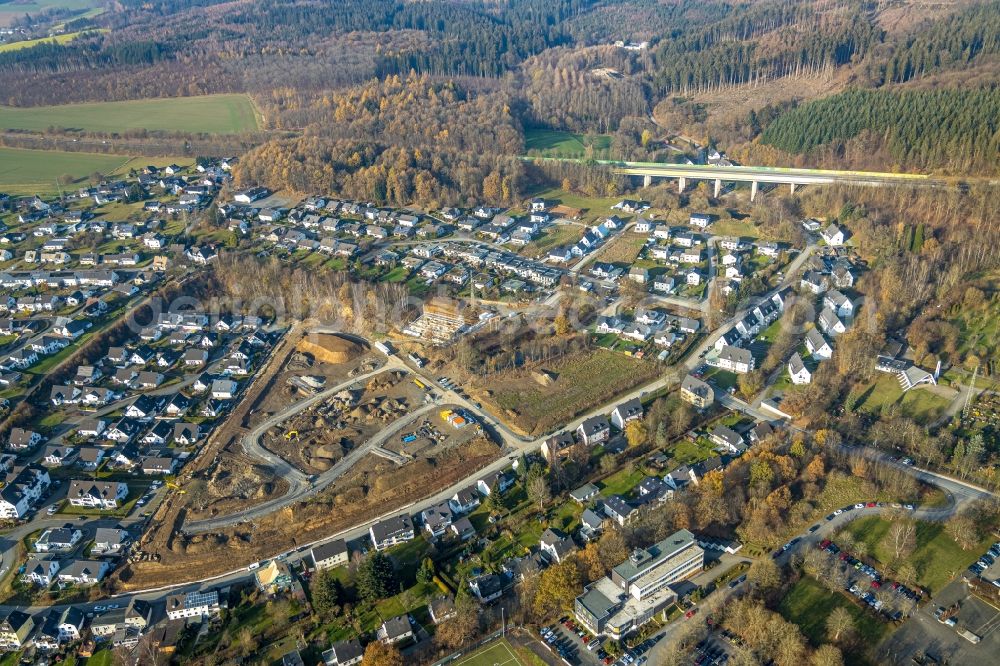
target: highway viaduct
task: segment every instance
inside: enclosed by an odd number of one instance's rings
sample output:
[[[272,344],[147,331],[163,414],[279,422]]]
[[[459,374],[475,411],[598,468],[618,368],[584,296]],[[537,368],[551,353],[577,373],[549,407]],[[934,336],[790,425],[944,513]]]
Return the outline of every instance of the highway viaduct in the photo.
[[[793,193],[798,185],[828,184],[839,183],[874,186],[889,185],[914,185],[931,186],[942,185],[942,181],[923,174],[903,174],[883,172],[849,171],[774,167],[697,165],[594,160],[589,163],[610,167],[615,174],[644,178],[644,186],[650,186],[655,178],[677,179],[680,193],[685,190],[689,181],[714,181],[714,196],[719,197],[724,182],[751,183],[751,201],[755,200],[760,184],[778,184],[789,185]],[[569,161],[580,162],[579,160],[560,160],[553,158],[525,158],[531,160]]]

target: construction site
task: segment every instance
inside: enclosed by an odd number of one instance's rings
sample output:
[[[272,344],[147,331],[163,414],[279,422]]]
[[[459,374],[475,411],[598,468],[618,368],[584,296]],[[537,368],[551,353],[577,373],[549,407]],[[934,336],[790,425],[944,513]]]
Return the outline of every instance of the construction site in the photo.
[[[424,303],[422,314],[402,331],[406,335],[424,341],[436,346],[442,346],[450,344],[480,322],[479,310],[465,302],[447,298],[437,297]]]
[[[410,381],[403,370],[387,370],[336,392],[266,430],[260,439],[264,447],[277,454],[303,472],[312,474],[325,472],[352,450],[370,439],[388,425],[423,404],[424,392]],[[298,388],[299,393],[304,397],[317,392]],[[262,413],[255,420],[263,421],[268,417],[268,413]]]
[[[267,366],[195,466],[178,480],[179,489],[159,508],[137,551],[141,555],[115,575],[119,589],[139,589],[215,574],[268,557],[296,545],[323,537],[428,496],[470,475],[496,460],[502,449],[485,434],[476,416],[456,405],[434,403],[432,387],[411,373],[399,359],[368,348],[364,341],[331,334],[305,335],[289,332]],[[212,528],[186,530],[200,521],[212,523]],[[225,549],[228,558],[218,558],[219,548]]]

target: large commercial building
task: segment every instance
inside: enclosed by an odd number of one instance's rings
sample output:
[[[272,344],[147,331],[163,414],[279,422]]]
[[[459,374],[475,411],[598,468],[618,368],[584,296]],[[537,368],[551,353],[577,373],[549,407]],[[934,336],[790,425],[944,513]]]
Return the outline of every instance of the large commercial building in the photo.
[[[675,600],[676,595],[669,585],[701,570],[704,562],[704,551],[697,543],[693,534],[687,530],[680,530],[655,545],[634,551],[627,560],[615,567],[609,576],[590,585],[575,601],[575,615],[593,634],[606,635],[618,640],[651,619],[660,611]]]

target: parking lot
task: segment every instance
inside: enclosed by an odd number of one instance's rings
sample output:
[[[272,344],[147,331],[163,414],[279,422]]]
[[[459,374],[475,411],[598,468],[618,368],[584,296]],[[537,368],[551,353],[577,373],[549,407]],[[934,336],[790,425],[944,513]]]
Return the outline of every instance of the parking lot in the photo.
[[[727,631],[723,630],[711,634],[696,645],[691,656],[693,664],[697,666],[719,666],[728,662],[730,658],[729,649],[732,641],[739,640]]]
[[[913,614],[910,620],[903,624],[878,650],[879,656],[891,663],[904,663],[916,656],[928,656],[941,663],[964,664],[990,664],[996,662],[996,655],[1000,653],[1000,611],[970,593],[965,583],[960,580],[950,584],[928,604]],[[977,643],[962,635],[961,631],[967,631],[979,638]],[[941,608],[949,610],[941,616],[951,621],[942,621],[935,616]]]
[[[559,623],[542,628],[540,632],[542,639],[552,652],[575,666],[642,666],[647,663],[647,653],[654,646],[658,639],[649,639],[617,656],[612,656],[603,649],[603,640],[592,636],[570,617],[563,617]]]
[[[573,665],[598,666],[604,664],[603,659],[608,656],[599,647],[589,651],[588,644],[594,640],[583,630],[576,625],[570,618],[566,617],[561,622],[542,629],[541,634],[543,641],[548,645],[550,650]],[[599,648],[604,656],[600,657],[598,652]]]

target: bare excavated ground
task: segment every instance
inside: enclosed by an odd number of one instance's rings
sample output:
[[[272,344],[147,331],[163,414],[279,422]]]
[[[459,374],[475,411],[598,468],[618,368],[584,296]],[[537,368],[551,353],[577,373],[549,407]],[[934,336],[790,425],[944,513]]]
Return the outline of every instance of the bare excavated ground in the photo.
[[[152,530],[143,548],[145,560],[131,563],[115,574],[115,586],[123,590],[142,589],[198,579],[227,572],[273,556],[297,545],[326,537],[429,496],[473,474],[496,459],[501,449],[483,437],[476,437],[464,443],[438,451],[432,456],[418,458],[402,466],[372,455],[367,456],[333,485],[306,501],[289,506],[251,524],[237,526],[220,532],[186,537],[173,532],[173,522],[165,522]]]
[[[369,439],[382,429],[422,404],[423,392],[400,371],[387,371],[369,379],[361,389],[346,389],[313,405],[267,431],[262,438],[263,445],[307,474],[321,473],[329,469],[349,452]]]
[[[196,480],[191,487],[185,487],[186,495],[182,500],[189,519],[196,520],[239,511],[282,495],[287,491],[287,481],[274,475],[269,467],[243,451],[243,438],[258,424],[279,410],[306,397],[301,390],[287,383],[290,378],[305,376],[321,378],[327,386],[333,386],[376,366],[377,357],[362,348],[338,350],[344,353],[336,359],[342,363],[317,362],[312,354],[300,352],[303,341],[312,339],[297,329],[289,332],[267,366],[238,406],[214,436],[216,442],[211,457],[204,456],[201,466],[192,475]],[[303,464],[299,467],[308,473],[318,471]]]

